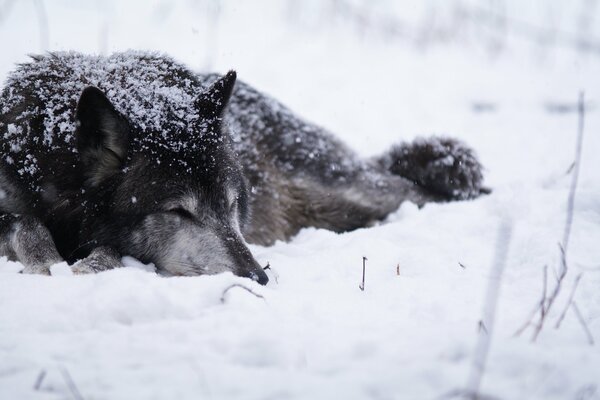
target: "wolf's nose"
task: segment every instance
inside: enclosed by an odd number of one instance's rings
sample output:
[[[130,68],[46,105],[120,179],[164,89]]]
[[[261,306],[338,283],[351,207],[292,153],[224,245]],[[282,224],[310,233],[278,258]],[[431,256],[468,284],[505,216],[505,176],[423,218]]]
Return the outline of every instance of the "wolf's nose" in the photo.
[[[261,269],[255,272],[251,272],[250,274],[250,278],[262,285],[266,285],[268,283],[269,279],[265,272]]]

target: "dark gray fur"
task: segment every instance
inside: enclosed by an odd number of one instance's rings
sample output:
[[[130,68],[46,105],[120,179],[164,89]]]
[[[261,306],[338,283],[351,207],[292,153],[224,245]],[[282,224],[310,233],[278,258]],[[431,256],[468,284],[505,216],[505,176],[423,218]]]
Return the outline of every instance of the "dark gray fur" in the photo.
[[[235,83],[235,72],[222,77],[215,75],[197,75],[165,56],[130,51],[106,58],[70,53],[58,53],[35,57],[10,75],[1,97],[0,127],[2,155],[0,162],[0,253],[25,264],[25,272],[48,273],[49,266],[64,259],[74,263],[73,270],[79,273],[96,272],[120,265],[119,255],[130,255],[156,264],[159,270],[178,275],[210,274],[228,270],[266,284],[268,279],[247,248],[246,242],[268,245],[277,240],[287,240],[304,227],[311,226],[341,232],[367,226],[383,219],[406,199],[422,206],[425,202],[474,198],[483,192],[481,167],[471,150],[453,139],[435,138],[402,145],[380,158],[365,160],[320,127],[300,119],[280,103],[241,82]]]

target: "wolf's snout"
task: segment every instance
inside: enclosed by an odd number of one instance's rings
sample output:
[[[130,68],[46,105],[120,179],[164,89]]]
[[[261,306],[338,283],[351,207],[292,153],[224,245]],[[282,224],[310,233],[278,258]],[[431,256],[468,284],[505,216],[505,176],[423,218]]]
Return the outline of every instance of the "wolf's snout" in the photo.
[[[265,272],[261,269],[258,269],[260,270],[250,272],[248,277],[262,285],[266,285],[268,283],[269,279]]]
[[[260,265],[252,257],[251,263],[244,268],[239,269],[237,275],[244,277],[249,278],[257,282],[262,285],[266,285],[269,281],[269,279],[266,273]]]
[[[268,283],[269,279],[262,267],[256,260],[251,253],[243,239],[239,236],[235,234],[232,234],[228,237],[233,240],[227,240],[231,256],[232,255],[234,264],[238,266],[234,272],[236,275],[249,278],[257,282],[262,285],[266,285]]]

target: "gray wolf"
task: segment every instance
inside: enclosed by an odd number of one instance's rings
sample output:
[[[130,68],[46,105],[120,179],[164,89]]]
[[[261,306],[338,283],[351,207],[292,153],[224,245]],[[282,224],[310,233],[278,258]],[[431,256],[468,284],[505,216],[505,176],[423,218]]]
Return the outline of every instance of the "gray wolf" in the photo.
[[[17,66],[8,77],[0,98],[0,254],[23,263],[25,273],[49,274],[50,265],[66,260],[76,273],[97,272],[120,265],[120,256],[129,255],[156,266],[159,271],[175,275],[202,275],[226,271],[267,284],[268,278],[247,247],[247,242],[266,245],[293,237],[302,227],[317,227],[342,232],[370,225],[383,219],[405,200],[421,205],[427,202],[472,199],[484,192],[480,164],[471,150],[454,139],[432,138],[399,145],[380,157],[363,159],[327,131],[296,116],[282,104],[242,82],[237,82],[233,70],[223,76],[195,73],[164,55],[131,51],[104,57],[68,52],[33,56],[31,61]]]

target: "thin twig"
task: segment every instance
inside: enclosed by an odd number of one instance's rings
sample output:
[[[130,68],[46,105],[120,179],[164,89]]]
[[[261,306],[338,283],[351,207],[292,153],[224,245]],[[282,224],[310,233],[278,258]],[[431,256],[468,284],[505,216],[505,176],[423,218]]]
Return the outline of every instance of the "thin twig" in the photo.
[[[560,293],[562,287],[562,283],[566,275],[568,268],[566,262],[564,249],[560,244],[561,257],[563,261],[563,266],[561,269],[560,275],[558,277],[554,289],[551,294],[548,298],[546,303],[545,310],[538,322],[535,326],[534,333],[531,339],[534,343],[541,331],[545,323],[548,312]]]
[[[221,303],[225,303],[226,299],[226,295],[228,291],[234,288],[238,287],[245,290],[253,295],[258,298],[260,298],[264,300],[264,297],[251,289],[241,284],[237,283],[236,283],[229,286],[224,290],[220,299]]]
[[[541,329],[540,324],[545,320],[547,312],[546,302],[547,290],[547,265],[545,265],[543,271],[543,277],[544,275],[543,284],[543,290],[541,299],[539,304],[540,316],[539,323],[536,329]]]
[[[582,276],[582,272],[578,274],[575,280],[567,303],[563,311],[560,316],[555,325],[555,329],[559,328],[567,312],[573,301],[574,294],[580,280]]]
[[[538,311],[542,310],[541,312],[542,316],[546,316],[545,315],[546,306],[545,308],[547,289],[547,271],[548,267],[545,264],[543,271],[543,289],[541,298],[537,305],[533,309],[526,321],[514,334],[514,336],[520,336],[526,328],[533,324],[533,320]]]
[[[546,299],[547,293],[548,275],[547,271],[549,266],[545,265],[543,271],[543,275],[544,279],[543,280],[543,287],[542,298],[540,302],[540,305],[542,317],[545,317],[546,311]]]
[[[567,175],[571,173],[575,166],[575,165],[574,161],[568,168],[565,174]]]
[[[533,309],[529,316],[526,320],[524,324],[518,329],[517,329],[513,335],[515,337],[519,336],[523,333],[525,329],[531,325],[532,325],[532,322],[540,307],[540,303],[538,303]]]
[[[367,258],[363,256],[363,260],[362,277],[362,281],[360,285],[359,284],[359,288],[363,291],[365,290],[365,269],[366,265],[365,264],[367,260]]]
[[[584,129],[585,111],[584,94],[582,91],[579,96],[578,109],[578,130],[575,157],[572,179],[567,203],[566,218],[562,241],[559,245],[560,251],[560,266],[559,270],[556,274],[556,282],[554,288],[544,304],[538,304],[533,315],[516,334],[520,334],[527,327],[531,325],[535,326],[532,341],[536,340],[542,330],[547,318],[549,311],[560,293],[564,279],[568,270],[568,262],[567,257],[570,235],[573,221],[575,198],[581,161],[581,157]],[[532,322],[538,310],[541,310],[540,317],[536,325]]]
[[[579,118],[578,121],[578,132],[576,148],[576,154],[574,163],[573,176],[569,193],[567,209],[567,214],[562,243],[564,251],[565,261],[566,258],[572,225],[575,197],[581,161],[581,154],[582,150],[585,115],[584,94],[582,91],[579,96],[578,111]]]
[[[39,373],[34,384],[34,385],[33,389],[37,391],[39,390],[46,375],[46,370],[44,369],[42,369]]]
[[[67,385],[72,395],[75,400],[83,400],[83,398],[76,385],[68,371],[65,367],[61,367],[60,370]]]
[[[478,324],[478,331],[483,333],[488,334],[487,328],[482,320],[480,320]]]
[[[576,316],[583,327],[584,330],[588,339],[588,341],[590,345],[594,345],[595,343],[594,339],[584,318],[579,310],[575,301],[573,301],[572,306]]]
[[[492,273],[488,282],[483,310],[483,318],[479,322],[479,332],[472,366],[466,388],[466,393],[470,393],[474,399],[480,398],[479,393],[480,388],[490,347],[494,329],[495,316],[502,278],[503,273],[506,263],[509,245],[512,233],[512,221],[505,219],[500,225],[496,242],[495,251],[492,268]]]

